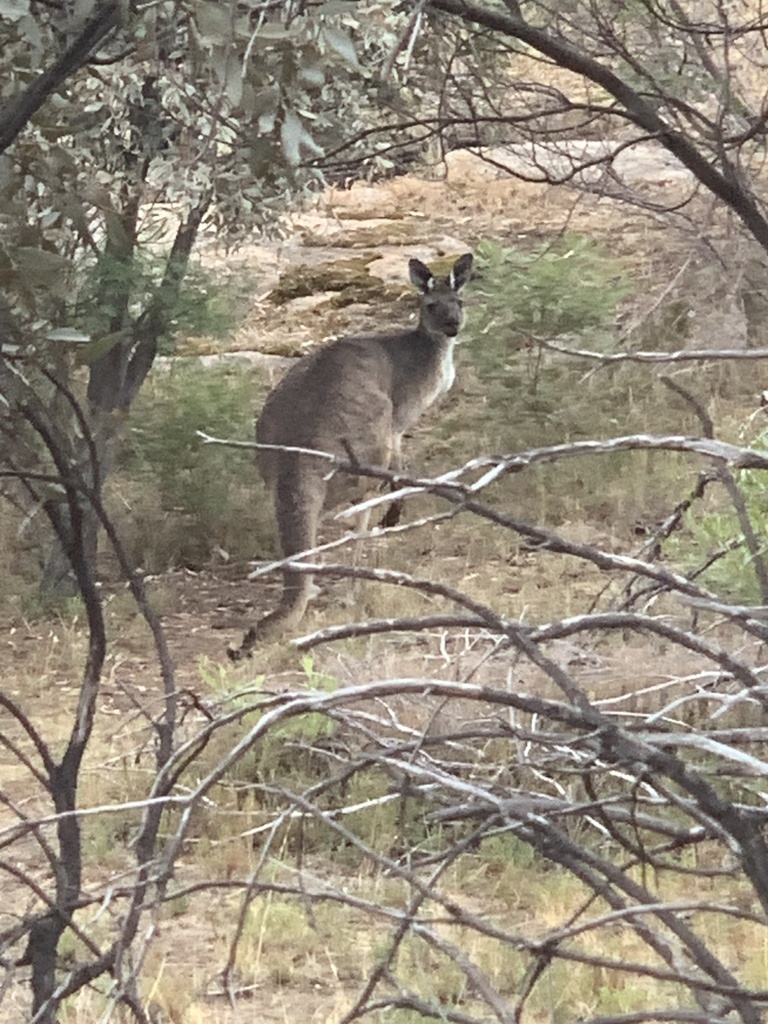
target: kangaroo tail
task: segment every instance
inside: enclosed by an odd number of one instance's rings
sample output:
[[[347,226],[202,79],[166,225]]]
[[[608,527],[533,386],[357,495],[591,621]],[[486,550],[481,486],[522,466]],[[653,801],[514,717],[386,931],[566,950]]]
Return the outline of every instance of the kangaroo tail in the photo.
[[[320,469],[293,453],[284,453],[276,478],[274,495],[280,542],[284,557],[289,558],[316,546],[318,524],[324,504],[327,484]],[[312,592],[312,576],[286,566],[283,570],[283,591],[277,607],[247,631],[239,650],[228,649],[230,658],[238,660],[249,655],[256,644],[282,630],[291,629],[299,623],[304,614]]]

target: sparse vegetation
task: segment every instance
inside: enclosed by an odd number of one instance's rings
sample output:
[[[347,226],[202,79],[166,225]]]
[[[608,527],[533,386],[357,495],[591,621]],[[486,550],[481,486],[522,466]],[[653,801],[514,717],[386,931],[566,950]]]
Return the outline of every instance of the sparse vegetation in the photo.
[[[195,431],[203,430],[217,437],[253,441],[253,413],[263,399],[265,384],[257,375],[232,368],[206,369],[190,359],[189,365],[178,364],[154,377],[130,419],[117,475],[111,490],[111,505],[133,560],[151,573],[179,565],[202,566],[268,554],[273,551],[271,513],[257,476],[254,451],[206,446]]]
[[[759,559],[764,560],[768,551],[765,532],[768,528],[768,483],[763,472],[742,469],[734,474],[733,481],[741,495],[749,522],[755,533],[756,550],[752,551],[745,539],[743,524],[722,484],[713,484],[704,501],[698,503],[686,513],[683,530],[674,535],[668,547],[668,554],[718,594],[746,604],[761,604],[763,599],[755,563]],[[752,447],[764,450],[768,447],[768,433],[762,432],[743,441]]]
[[[482,788],[490,778],[503,796],[532,789],[526,753],[502,731],[489,741],[481,728],[506,713],[424,696],[374,701],[360,709],[305,711],[267,727],[185,818],[175,807],[164,815],[163,843],[184,833],[184,870],[162,902],[162,934],[198,929],[205,934],[206,963],[231,964],[227,985],[238,1001],[267,990],[278,1005],[300,991],[326,1022],[340,1020],[354,995],[382,962],[401,988],[401,1004],[366,1014],[372,1020],[422,1020],[437,1008],[482,1018],[486,1006],[467,964],[511,1004],[531,981],[532,944],[571,921],[607,912],[570,873],[553,871],[546,855],[513,827],[497,826],[473,841],[473,821],[442,822],[438,810],[461,798],[450,791],[435,805],[427,782],[407,772],[422,761],[442,772],[448,764],[463,784]],[[160,375],[140,399],[112,485],[112,506],[124,534],[137,507],[144,510],[131,541],[132,556],[146,568],[212,564],[218,546],[239,561],[270,545],[270,518],[252,504],[258,485],[252,454],[200,446],[194,431],[250,439],[250,415],[265,386],[244,370],[206,370],[189,365]],[[281,702],[271,696],[281,665],[294,692],[328,700],[361,671],[370,677],[414,671],[439,680],[444,669],[500,684],[507,671],[478,637],[467,637],[463,651],[450,636],[424,633],[420,650],[384,640],[357,640],[347,650],[351,668],[313,654],[234,671],[211,659],[200,664],[191,688],[203,691],[210,710],[234,714],[178,779],[178,796],[193,792],[249,731],[257,731]],[[495,528],[464,515],[428,535],[415,531],[386,548],[386,565],[424,573],[424,554],[440,563],[440,578],[525,621],[552,618],[555,591],[559,614],[579,613],[602,579],[553,555],[547,562]],[[629,452],[529,471],[487,493],[499,511],[521,507],[535,524],[582,523],[580,538],[609,524],[616,547],[627,548],[636,510],[667,509],[690,470],[678,454]],[[484,424],[506,449],[626,431],[654,417],[660,389],[640,386],[644,369],[611,370],[612,388],[582,387],[580,367],[541,351],[535,371],[519,351],[508,358],[536,376],[526,419],[490,414]],[[679,984],[650,977],[621,969],[621,962],[641,963],[645,953],[636,933],[607,921],[586,930],[573,948],[582,960],[554,962],[531,987],[525,1006],[534,1023],[640,1012],[649,1004],[672,1011],[689,997]],[[163,945],[145,962],[143,1004],[173,1020],[202,1021],[203,991],[217,993],[205,1019],[230,1024],[223,988],[202,964],[191,970]],[[133,727],[114,730],[110,747],[122,752],[110,773],[104,746],[93,749],[81,796],[90,807],[118,803],[146,793],[150,752],[141,714]],[[99,872],[126,873],[142,817],[137,810],[87,818],[83,832],[85,854],[99,865],[88,884],[99,886]],[[730,924],[726,942],[702,913],[699,927],[713,951],[731,965],[731,950],[741,950],[741,974],[759,988],[760,928],[748,918]],[[485,377],[454,399],[450,457],[454,466],[478,453],[474,392],[498,383]],[[405,588],[369,589],[372,614],[421,614],[425,598]],[[71,999],[62,1021],[89,1024],[109,1010],[108,984]],[[657,895],[672,904],[688,897],[690,877],[677,869],[699,870],[695,856],[667,862]],[[545,791],[581,785],[559,760],[561,743],[554,729],[542,767]],[[132,605],[118,593],[107,606],[111,631],[141,643]],[[636,671],[631,654],[599,685],[599,699],[613,699],[627,690],[623,670]],[[56,633],[71,648],[70,676],[83,652],[78,619]],[[578,657],[621,659],[621,645],[606,637],[598,645],[581,647]],[[416,447],[417,458],[444,469],[448,453],[438,439]],[[563,834],[590,846],[592,821],[565,822]],[[689,702],[673,716],[706,727],[708,710]],[[752,510],[760,508],[760,475],[752,471],[742,480]],[[727,877],[716,898],[744,900],[744,880]],[[628,708],[630,715],[661,713],[667,694]],[[67,933],[61,963],[75,967],[83,947]],[[422,884],[450,850],[462,847],[436,875],[422,909]],[[132,675],[116,663],[112,670],[133,708]],[[403,941],[396,939],[397,922],[411,905],[419,908]],[[193,736],[204,722],[190,706],[182,735]],[[545,700],[554,690],[543,677],[524,685]],[[562,394],[560,419],[535,396]],[[609,804],[622,790],[610,785],[596,796]],[[688,414],[679,407],[664,412],[670,423]],[[661,671],[662,648],[651,645],[655,670]],[[633,879],[652,888],[651,879],[630,869]],[[715,766],[690,758],[708,777]],[[439,500],[425,496],[423,508],[439,508]],[[623,854],[613,848],[609,860],[618,866]],[[480,922],[492,922],[497,933],[485,934]],[[239,939],[232,942],[246,900]],[[468,919],[453,919],[457,904]],[[627,405],[626,383],[636,391]]]
[[[610,451],[503,471],[489,459],[462,479],[502,472],[494,487],[418,497],[407,505],[407,517],[454,509],[456,516],[370,543],[364,560],[393,572],[387,587],[368,582],[354,605],[340,607],[350,581],[336,581],[317,602],[307,630],[360,619],[418,619],[381,635],[360,635],[298,653],[286,643],[257,649],[252,662],[232,669],[223,652],[240,621],[266,605],[263,580],[244,581],[248,558],[273,552],[271,514],[262,502],[252,454],[199,445],[195,430],[247,440],[267,383],[248,371],[177,366],[154,377],[134,408],[123,453],[109,482],[109,513],[135,564],[165,577],[147,583],[171,653],[157,647],[137,576],[125,590],[118,550],[104,549],[99,587],[89,588],[93,566],[82,560],[85,594],[53,620],[20,587],[35,582],[36,524],[50,503],[49,478],[72,499],[79,465],[31,462],[32,513],[17,505],[2,519],[0,583],[17,597],[8,609],[0,730],[4,857],[2,935],[9,972],[0,999],[1,1024],[29,1019],[27,940],[53,921],[63,927],[52,968],[62,1024],[126,1021],[225,1024],[246,1018],[377,1024],[514,1019],[530,1024],[651,1017],[757,1023],[766,1006],[765,773],[764,627],[710,604],[695,582],[668,576],[672,567],[687,571],[740,529],[726,505],[698,503],[651,554],[654,532],[715,457],[656,449]],[[593,241],[617,214],[601,195],[582,234],[558,235],[572,204],[486,179],[477,196],[449,181],[456,237],[505,217],[502,242],[486,241],[457,391],[411,447],[414,472],[443,473],[474,458],[628,434],[700,434],[697,413],[659,384],[654,366],[576,360],[545,348],[550,339],[608,354],[621,344],[619,321],[628,311],[642,322],[634,342],[654,351],[688,342],[693,300],[670,282],[697,250],[670,233],[648,240],[660,216],[619,225],[636,242],[635,267],[654,249],[654,273],[636,277],[615,244]],[[757,373],[720,367],[676,371],[728,439],[737,442]],[[321,338],[325,327],[315,306],[299,301],[252,312],[254,337]],[[749,566],[721,560],[706,581],[722,597],[751,598]],[[736,471],[752,521],[764,535],[763,468]],[[249,32],[257,55],[273,45],[292,55],[292,28],[271,22]],[[431,189],[408,179],[408,238],[418,236]],[[93,811],[80,819],[77,862],[66,827],[72,806]],[[197,5],[213,36],[227,29],[217,5]],[[413,584],[413,577],[455,589],[455,602]],[[445,193],[436,189],[439,235],[448,238]],[[345,35],[318,39],[349,61]],[[445,627],[434,618],[449,611],[466,615],[465,624]],[[70,771],[81,741],[93,728],[80,771]],[[510,244],[536,221],[541,237]],[[365,239],[344,223],[344,245]],[[289,118],[286,146],[301,138]],[[484,521],[467,506],[488,502]],[[712,219],[706,247],[720,241]]]

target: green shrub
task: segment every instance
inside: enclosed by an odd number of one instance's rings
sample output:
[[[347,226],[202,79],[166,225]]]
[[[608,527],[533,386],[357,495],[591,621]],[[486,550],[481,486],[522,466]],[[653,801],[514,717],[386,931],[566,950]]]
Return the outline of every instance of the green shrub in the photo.
[[[239,368],[205,369],[195,362],[153,375],[138,398],[132,412],[112,491],[116,517],[125,509],[129,514],[122,530],[134,560],[152,572],[181,564],[205,565],[212,557],[241,559],[273,554],[271,511],[256,468],[254,451],[204,444],[195,431],[201,430],[219,438],[253,440],[253,417],[265,390],[264,384]]]
[[[646,367],[626,363],[596,369],[596,364],[548,350],[541,342],[559,339],[572,347],[608,352],[614,344],[619,303],[631,291],[622,261],[608,256],[593,240],[570,233],[550,243],[525,250],[485,240],[477,246],[478,276],[473,284],[461,360],[465,367],[462,398],[443,412],[434,428],[433,445],[446,438],[456,459],[457,439],[472,438],[467,458],[482,452],[508,452],[626,433],[679,429],[679,411],[669,403],[666,391]],[[503,482],[497,490],[499,500],[512,503],[519,515],[554,524],[584,516],[606,516],[618,492],[624,505],[622,514],[631,519],[647,506],[648,486],[643,481],[653,479],[653,501],[665,508],[661,484],[667,482],[658,461],[643,457],[641,473],[631,474],[631,488],[627,487],[627,464],[637,462],[635,455],[589,456],[537,468]]]
[[[570,234],[528,252],[485,240],[477,246],[478,279],[473,284],[472,302],[466,330],[468,359],[480,378],[478,389],[482,396],[473,433],[487,436],[490,445],[516,448],[596,436],[602,419],[614,433],[616,410],[626,410],[627,374],[621,371],[604,371],[593,385],[583,381],[585,362],[545,350],[539,343],[569,335],[572,346],[593,349],[608,349],[614,334],[618,302],[630,290],[621,280],[622,263],[606,257],[594,241]]]
[[[755,569],[754,558],[745,541],[743,529],[733,504],[724,490],[719,485],[716,491],[711,487],[704,502],[696,502],[686,513],[683,532],[673,534],[665,551],[686,572],[694,572],[699,582],[723,597],[746,603],[763,603]],[[758,553],[765,561],[768,556],[768,476],[761,470],[735,470],[733,475],[758,543]],[[768,430],[760,434],[751,442],[742,441],[757,449],[768,450]]]
[[[126,302],[129,314],[136,318],[148,305],[160,286],[167,264],[167,255],[157,255],[142,249],[127,263],[103,253],[92,266],[83,268],[82,283],[73,308],[72,323],[93,334],[95,340],[80,353],[86,360],[100,353],[103,348],[104,325],[115,315],[121,316]],[[160,339],[160,351],[173,351],[175,336],[204,335],[222,338],[235,327],[244,313],[248,296],[252,290],[250,279],[241,272],[223,274],[205,267],[194,258],[188,265],[170,321],[170,332]]]
[[[483,345],[478,347],[478,357],[487,362],[489,370],[503,370],[505,359],[520,348],[532,335],[547,339],[590,332],[588,348],[603,347],[610,341],[619,301],[629,293],[622,263],[606,256],[595,241],[569,232],[554,241],[528,251],[487,240],[480,241],[476,251],[477,279],[474,289],[477,310],[472,323],[473,334],[483,336]]]

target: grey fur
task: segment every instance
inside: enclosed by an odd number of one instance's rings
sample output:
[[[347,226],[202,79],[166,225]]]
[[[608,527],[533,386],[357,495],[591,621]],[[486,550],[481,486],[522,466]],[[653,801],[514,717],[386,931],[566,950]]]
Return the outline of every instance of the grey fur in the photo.
[[[259,443],[316,449],[346,458],[351,453],[360,464],[400,469],[402,463],[401,446],[403,434],[414,425],[428,407],[451,387],[454,378],[453,347],[463,319],[462,303],[458,293],[470,278],[473,258],[468,252],[457,260],[447,278],[436,278],[417,258],[409,261],[410,280],[421,294],[419,323],[414,329],[389,333],[340,338],[301,359],[269,394],[257,423],[256,432]],[[318,526],[323,511],[350,496],[354,479],[345,474],[329,474],[326,461],[289,452],[268,450],[258,453],[261,472],[274,500],[281,547],[286,557],[316,546]],[[230,652],[235,659],[248,653],[257,641],[281,629],[295,628],[303,616],[311,591],[311,576],[285,568],[283,592],[277,608],[249,630],[239,651]]]

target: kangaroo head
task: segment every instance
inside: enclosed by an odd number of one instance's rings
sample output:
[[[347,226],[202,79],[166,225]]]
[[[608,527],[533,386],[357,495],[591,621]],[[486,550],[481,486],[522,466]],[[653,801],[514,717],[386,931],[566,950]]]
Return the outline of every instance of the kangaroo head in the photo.
[[[466,253],[457,260],[447,277],[436,278],[425,264],[414,258],[409,261],[410,281],[422,295],[420,324],[421,328],[432,334],[439,333],[453,338],[457,335],[463,321],[463,303],[458,293],[470,278],[473,262],[472,253]]]

